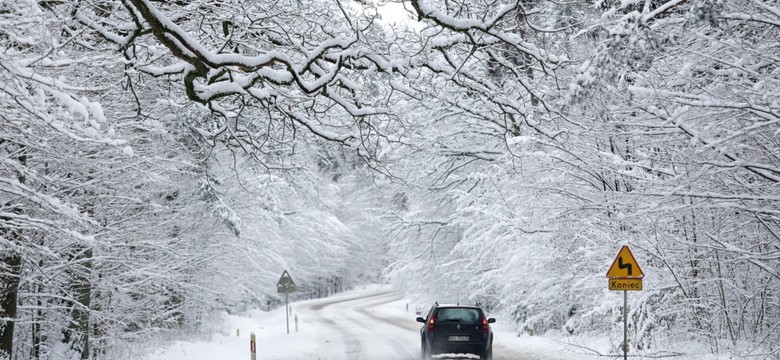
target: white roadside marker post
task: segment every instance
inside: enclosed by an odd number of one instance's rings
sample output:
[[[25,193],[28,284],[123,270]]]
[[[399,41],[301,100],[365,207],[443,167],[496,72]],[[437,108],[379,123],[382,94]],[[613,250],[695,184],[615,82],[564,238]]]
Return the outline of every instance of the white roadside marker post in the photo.
[[[250,335],[250,346],[251,360],[256,360],[256,337],[253,331]]]

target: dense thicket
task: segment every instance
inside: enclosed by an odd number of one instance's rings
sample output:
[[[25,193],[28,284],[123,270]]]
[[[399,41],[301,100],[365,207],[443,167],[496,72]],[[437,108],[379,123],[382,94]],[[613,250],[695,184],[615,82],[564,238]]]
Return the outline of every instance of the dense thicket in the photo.
[[[780,350],[780,184],[780,7],[772,1],[747,0],[511,2],[414,0],[406,4],[413,18],[395,26],[381,20],[371,3],[276,1],[31,0],[0,3],[0,359],[127,358],[129,346],[157,335],[208,331],[216,313],[277,305],[274,284],[282,270],[289,269],[307,296],[320,296],[362,281],[377,281],[380,273],[422,301],[477,301],[513,319],[521,331],[603,334],[618,328],[623,300],[607,290],[604,274],[620,244],[630,244],[647,274],[644,291],[630,298],[631,347],[649,352],[668,350],[681,340],[695,340],[742,354],[776,356]]]
[[[411,107],[429,109],[421,139],[435,139],[423,163],[417,164],[418,183],[428,187],[417,196],[389,236],[401,256],[388,271],[393,280],[418,289],[424,302],[443,296],[483,302],[514,317],[522,330],[556,330],[576,334],[612,329],[617,340],[623,299],[606,290],[605,272],[621,243],[633,246],[647,275],[645,290],[630,298],[631,347],[650,352],[675,349],[674,343],[684,339],[704,340],[717,352],[748,340],[747,352],[777,357],[780,224],[777,213],[780,165],[778,92],[777,38],[780,33],[777,4],[759,1],[667,1],[575,3],[561,4],[525,1],[511,22],[486,22],[502,14],[493,3],[483,8],[450,2],[430,14],[443,29],[436,34],[447,47],[434,47],[443,58],[446,86]],[[521,33],[520,45],[506,43],[505,38]],[[533,41],[541,50],[524,50],[518,47]],[[555,59],[573,66],[555,67]],[[446,101],[450,106],[434,107],[437,101]],[[434,283],[438,293],[425,291]]]
[[[355,253],[383,253],[368,242],[356,240],[365,233],[341,201],[372,200],[355,185],[355,175],[332,180],[338,166],[364,168],[370,159],[372,131],[354,137],[349,128],[339,133],[339,123],[352,121],[345,111],[328,110],[337,100],[319,102],[320,96],[270,89],[255,79],[245,83],[260,86],[251,96],[207,101],[189,98],[192,83],[181,82],[181,72],[199,71],[190,59],[179,59],[154,38],[136,5],[119,2],[24,1],[0,3],[0,155],[0,359],[129,358],[134,347],[126,346],[155,337],[213,330],[217,312],[278,305],[274,284],[284,269],[290,269],[305,296],[322,296],[355,281],[374,281],[382,262],[349,255]],[[184,26],[204,26],[196,11],[229,11],[226,3],[170,5],[185,12],[170,15]],[[221,74],[209,74],[209,81],[217,93],[221,79],[236,79],[234,66]],[[366,142],[359,152],[340,153],[340,144]],[[223,38],[222,28],[236,16],[227,14],[225,20],[215,19],[214,33]],[[285,83],[284,75],[272,75],[270,81]],[[231,43],[231,52],[252,51]],[[280,8],[275,21],[285,22]],[[198,97],[205,84],[198,78]],[[308,64],[317,73],[322,66]]]

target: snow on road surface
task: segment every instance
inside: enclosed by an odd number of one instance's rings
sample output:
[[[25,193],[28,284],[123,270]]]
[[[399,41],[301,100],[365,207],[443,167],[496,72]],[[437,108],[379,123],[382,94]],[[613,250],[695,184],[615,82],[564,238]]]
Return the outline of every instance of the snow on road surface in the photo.
[[[379,286],[372,286],[362,290],[346,292],[332,297],[291,303],[290,334],[286,333],[285,310],[281,308],[270,312],[252,311],[245,316],[227,316],[227,321],[221,333],[212,335],[210,340],[189,342],[179,341],[147,354],[144,360],[250,360],[249,332],[256,333],[257,360],[420,360],[420,345],[419,330],[422,324],[415,322],[417,315],[410,309],[407,313],[403,296]],[[589,360],[597,357],[584,354],[581,350],[546,337],[517,337],[513,331],[501,331],[501,318],[494,328],[494,360]],[[299,331],[295,332],[295,319],[297,315]]]

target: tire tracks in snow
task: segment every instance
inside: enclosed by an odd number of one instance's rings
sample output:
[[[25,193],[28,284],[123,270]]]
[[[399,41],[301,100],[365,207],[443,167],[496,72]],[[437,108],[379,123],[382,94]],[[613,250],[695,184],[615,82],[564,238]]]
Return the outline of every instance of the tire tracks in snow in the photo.
[[[416,322],[406,321],[402,318],[391,316],[382,316],[370,310],[376,307],[402,299],[403,296],[391,291],[387,291],[371,294],[330,300],[303,306],[319,314],[315,320],[321,322],[333,330],[330,334],[340,337],[345,347],[347,360],[376,360],[377,356],[371,352],[370,340],[382,339],[384,347],[393,349],[394,354],[386,354],[386,359],[401,360],[418,360],[420,356],[419,351],[419,327]],[[499,342],[494,342],[494,360],[546,360],[533,352],[517,352],[503,346]],[[400,330],[412,332],[417,340],[412,344],[391,336],[383,336],[377,323],[394,327]],[[322,310],[332,306],[344,306],[335,312],[337,319],[327,318]],[[350,311],[360,313],[359,317],[348,316]],[[373,320],[369,322],[361,321],[361,318]],[[367,338],[365,334],[369,334],[375,338]]]
[[[372,348],[368,343],[374,340],[380,339],[386,347],[388,345],[395,351],[396,355],[390,358],[399,360],[416,359],[420,356],[416,354],[417,348],[409,348],[410,344],[391,337],[383,337],[381,332],[377,332],[382,328],[372,321],[370,324],[350,316],[347,312],[354,311],[367,318],[408,331],[415,331],[410,327],[404,326],[393,320],[371,314],[367,309],[398,300],[403,297],[393,292],[383,292],[368,295],[332,300],[308,306],[312,311],[321,312],[317,320],[322,322],[339,334],[345,347],[347,360],[371,360],[376,358],[376,354],[371,354]],[[347,321],[349,324],[325,317],[321,310],[332,306],[345,306],[335,313],[345,315],[337,319]],[[349,304],[357,301],[367,301],[351,306]]]

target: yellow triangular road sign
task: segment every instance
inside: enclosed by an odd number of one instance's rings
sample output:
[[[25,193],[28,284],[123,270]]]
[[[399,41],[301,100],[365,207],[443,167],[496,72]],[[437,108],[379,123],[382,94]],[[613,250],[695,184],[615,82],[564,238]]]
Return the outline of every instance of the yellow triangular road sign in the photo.
[[[609,278],[636,279],[640,279],[644,277],[644,274],[638,264],[628,246],[623,245],[608,271],[606,276]]]

